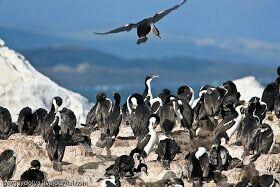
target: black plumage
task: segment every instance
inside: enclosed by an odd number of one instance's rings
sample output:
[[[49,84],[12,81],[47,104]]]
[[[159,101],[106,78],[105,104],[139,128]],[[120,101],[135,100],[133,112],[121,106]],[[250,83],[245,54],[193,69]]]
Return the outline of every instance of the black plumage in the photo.
[[[49,126],[54,122],[56,114],[59,112],[59,108],[62,104],[62,98],[61,98],[57,96],[53,98],[51,108],[47,115],[44,119],[44,126],[43,130],[44,130],[43,134],[43,138],[46,143],[48,140],[49,130],[53,128]]]
[[[13,176],[16,168],[16,156],[14,151],[9,149],[1,153],[0,158],[0,178],[1,178],[3,182],[10,180]]]
[[[64,156],[64,154],[67,142],[65,136],[61,135],[60,132],[61,129],[59,125],[58,126],[59,120],[57,116],[56,119],[49,129],[48,136],[48,140],[46,145],[48,156],[51,161],[53,164],[53,169],[58,171],[62,171],[62,167],[61,162]]]
[[[175,107],[177,100],[176,102],[175,96],[169,95],[165,100],[165,101],[162,106],[159,110],[159,116],[161,120],[160,123],[161,130],[165,133],[168,133],[172,131],[176,124],[176,114],[175,109],[176,111],[176,105]]]
[[[256,160],[261,154],[267,154],[272,152],[275,141],[274,138],[274,134],[272,129],[269,125],[264,123],[257,127],[252,133],[252,138],[248,145],[247,149],[245,151],[244,156],[246,156],[251,152],[249,151],[253,151],[254,154],[250,161],[252,161]]]
[[[112,102],[111,100],[107,98],[105,93],[99,93],[96,97],[96,103],[87,115],[86,120],[86,126],[90,127],[93,131],[95,128],[99,129],[101,128],[101,124],[105,124],[104,120],[105,120],[108,115],[110,111],[112,106]]]
[[[106,147],[107,153],[107,155],[110,155],[110,149],[115,141],[116,138],[118,134],[122,119],[122,116],[120,108],[121,97],[118,93],[114,93],[114,103],[112,108],[110,111],[110,112],[105,120],[105,123],[102,128],[100,138],[98,141],[97,146],[102,148]]]
[[[151,113],[149,106],[145,103],[142,95],[136,93],[131,95],[128,100],[129,101],[128,104],[131,105],[131,109],[130,107],[131,113],[128,117],[129,123],[133,131],[134,135],[140,139],[141,139],[148,133],[148,129],[147,122]]]
[[[182,127],[188,131],[191,139],[193,138],[192,123],[193,125],[194,117],[193,110],[188,101],[186,100],[178,100],[177,103],[178,109],[176,109],[176,116],[180,121],[181,127]]]
[[[267,110],[269,111],[273,111],[274,109],[274,105],[277,94],[278,88],[277,84],[274,81],[273,83],[269,83],[265,88],[263,92],[261,100],[267,104]]]
[[[137,148],[136,148],[132,150],[129,155],[123,155],[119,157],[115,160],[114,164],[108,167],[105,171],[105,176],[111,176],[109,175],[120,176],[133,175],[133,171],[135,164],[135,160],[137,159],[141,152],[141,150]]]
[[[199,149],[192,152],[186,155],[185,159],[186,161],[188,172],[188,177],[189,181],[194,182],[201,184],[204,178],[208,178],[210,166],[209,168],[209,160],[208,155],[205,149],[206,148],[200,147]]]
[[[31,167],[29,169],[22,173],[22,174],[20,178],[21,183],[22,183],[21,187],[26,187],[29,185],[24,185],[24,183],[33,182],[38,185],[44,181],[45,177],[44,173],[40,170],[41,165],[39,161],[37,160],[33,160],[31,163]]]
[[[262,122],[266,116],[267,109],[267,105],[265,103],[261,102],[260,103],[260,98],[256,97],[252,97],[249,102],[248,105],[248,114],[257,117],[261,124]]]
[[[186,86],[183,86],[179,87],[177,91],[177,95],[179,99],[184,100],[187,102],[188,102],[189,105],[192,106],[194,99],[194,92],[192,88],[188,86],[184,85]]]
[[[280,85],[279,87],[279,92],[276,97],[274,105],[274,112],[278,119],[280,119]]]
[[[145,42],[148,40],[147,36],[150,31],[152,31],[156,36],[160,37],[160,35],[159,31],[155,26],[154,24],[160,20],[174,10],[178,9],[180,6],[184,4],[187,0],[184,0],[182,3],[175,6],[164,11],[159,12],[154,15],[154,16],[144,19],[137,23],[130,23],[115,29],[108,32],[101,33],[95,32],[95,34],[104,35],[122,32],[125,31],[129,31],[133,29],[133,28],[137,28],[137,32],[138,38],[137,44],[140,44]]]
[[[1,107],[0,108],[0,140],[3,140],[8,139],[8,138],[13,132],[12,126],[12,122],[11,115],[8,109]]]
[[[219,114],[220,112],[222,102],[222,98],[219,92],[216,88],[208,88],[207,91],[204,96],[204,105],[206,112],[208,116],[215,125],[216,125],[216,121],[215,120]]]
[[[170,162],[174,159],[177,154],[181,153],[180,147],[175,140],[168,136],[164,135],[161,137],[159,142],[158,147],[155,152],[158,156],[157,160],[163,162],[163,167],[167,169],[171,168],[170,167]]]
[[[76,127],[77,120],[75,115],[73,111],[69,109],[65,108],[64,108],[58,113],[59,121],[58,123],[61,128],[60,130],[60,134],[61,134],[69,139],[72,137],[75,131]]]
[[[33,112],[31,108],[29,107],[25,107],[20,111],[17,122],[19,130],[19,131],[21,134],[30,135],[41,135],[43,131],[44,126],[44,122],[45,118],[47,115],[47,111],[44,109],[40,108]]]

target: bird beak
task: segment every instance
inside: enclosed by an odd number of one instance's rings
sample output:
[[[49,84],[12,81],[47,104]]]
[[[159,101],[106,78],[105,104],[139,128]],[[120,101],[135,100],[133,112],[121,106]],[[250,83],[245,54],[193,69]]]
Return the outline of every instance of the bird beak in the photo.
[[[154,75],[153,74],[152,79],[160,77],[158,75]]]
[[[161,40],[161,36],[159,35],[158,36]]]
[[[148,176],[149,174],[146,170],[145,174]]]

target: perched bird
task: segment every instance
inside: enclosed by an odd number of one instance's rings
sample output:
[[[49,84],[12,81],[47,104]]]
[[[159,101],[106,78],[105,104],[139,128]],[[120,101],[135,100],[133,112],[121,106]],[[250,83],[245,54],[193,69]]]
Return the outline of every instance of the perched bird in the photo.
[[[107,98],[105,93],[99,93],[96,97],[96,103],[87,115],[86,120],[86,126],[91,127],[93,131],[96,127],[98,130],[101,126],[101,124],[105,124],[104,121],[108,115],[112,107],[112,101],[108,98]]]
[[[208,177],[209,173],[209,168],[210,170],[209,163],[208,159],[209,161],[208,155],[205,148],[203,147],[199,147],[198,149],[186,155],[185,159],[187,164],[188,172],[188,177],[189,181],[193,182],[195,186],[196,185],[202,185],[202,183],[203,179]]]
[[[47,153],[49,158],[53,164],[53,169],[57,171],[60,171],[64,170],[62,168],[61,162],[64,156],[64,154],[67,142],[66,138],[62,135],[60,133],[61,127],[58,125],[59,121],[58,117],[56,117],[56,120],[49,126],[52,128],[49,128],[47,144],[46,143]]]
[[[139,163],[139,165],[135,168],[133,170],[131,175],[127,175],[126,178],[131,179],[136,179],[141,177],[142,173],[146,173],[144,174],[148,175],[148,167],[147,165],[143,163]]]
[[[49,130],[52,129],[50,126],[54,121],[56,117],[56,115],[59,111],[59,107],[61,107],[63,100],[62,102],[62,98],[61,98],[57,96],[58,97],[54,97],[52,101],[51,109],[47,115],[44,119],[43,137],[46,143],[48,140]]]
[[[11,115],[8,109],[1,107],[0,108],[0,140],[3,140],[8,139],[9,136],[13,133],[12,130],[12,120]]]
[[[145,137],[143,139],[139,140],[138,141],[137,148],[143,150],[141,154],[142,157],[145,158],[153,151],[155,146],[157,143],[158,139],[155,128],[156,128],[160,121],[160,119],[158,115],[154,114],[152,114],[149,119],[148,123],[148,127],[149,131]]]
[[[170,169],[170,164],[173,159],[174,161],[175,156],[180,153],[181,153],[180,148],[180,147],[175,140],[168,135],[164,134],[166,135],[164,135],[160,137],[158,147],[156,151],[155,151],[158,156],[157,159],[158,161],[162,161],[163,163],[163,167],[166,169]]]
[[[107,154],[107,155],[111,155],[110,149],[115,141],[116,138],[119,132],[119,128],[121,124],[122,118],[122,116],[120,108],[121,97],[118,93],[114,93],[114,103],[112,108],[110,112],[105,120],[105,124],[103,125],[101,134],[100,139],[96,145],[99,147],[106,148]]]
[[[137,44],[140,44],[145,42],[148,40],[147,36],[150,32],[151,31],[157,36],[160,38],[160,33],[158,29],[156,28],[155,23],[157,22],[174,10],[178,9],[178,8],[184,4],[187,0],[184,0],[182,3],[175,6],[164,11],[159,12],[154,15],[154,16],[144,19],[137,23],[130,23],[115,29],[108,32],[101,33],[95,32],[95,34],[101,35],[105,35],[109,34],[122,32],[125,31],[129,31],[133,29],[133,28],[137,28],[137,32],[138,38]]]
[[[0,158],[0,178],[1,178],[3,182],[5,182],[9,180],[13,177],[16,167],[16,159],[17,159],[14,151],[9,149],[1,153]]]
[[[235,132],[236,132],[240,125],[242,121],[243,117],[242,110],[243,112],[243,107],[244,106],[240,105],[236,107],[235,110],[236,111],[238,115],[234,118],[231,120],[225,120],[221,121],[216,129],[216,133],[215,134],[224,138],[226,142],[228,142]]]
[[[253,155],[250,159],[251,161],[255,161],[261,154],[268,154],[272,152],[275,141],[274,134],[272,129],[269,125],[264,123],[257,127],[252,133],[252,139],[249,140],[251,140],[245,148],[245,150],[243,154],[243,156],[245,156],[249,155],[250,151],[253,151],[254,154]]]
[[[236,167],[242,167],[243,165],[241,161],[237,158],[232,158],[227,149],[223,146],[221,146],[221,141],[220,137],[214,138],[212,148],[209,153],[209,159],[210,167],[213,172],[218,173],[222,172],[224,170],[232,169]]]
[[[248,105],[248,113],[249,115],[253,115],[257,117],[259,120],[261,124],[262,122],[266,116],[267,108],[267,107],[266,103],[260,101],[260,98],[256,97],[252,97],[249,102]]]
[[[24,184],[24,182],[36,182],[36,184],[38,183],[42,183],[45,178],[45,177],[44,173],[40,170],[41,165],[39,161],[37,160],[33,160],[31,163],[31,167],[22,174],[20,178],[20,181]],[[22,185],[22,187],[27,187],[28,185]]]
[[[43,125],[46,115],[47,117],[47,111],[44,109],[40,108],[36,110],[35,109],[34,113],[30,107],[25,107],[20,111],[17,122],[19,130],[19,131],[21,134],[32,135],[36,134],[37,135],[41,135],[44,124]]]
[[[127,176],[133,175],[133,171],[135,164],[136,161],[139,160],[140,153],[142,152],[140,149],[136,148],[132,150],[129,155],[123,155],[119,157],[115,160],[114,164],[108,167],[105,171],[105,176],[109,177],[110,176],[112,175],[117,176]]]
[[[62,110],[57,113],[58,119],[58,125],[59,125],[61,129],[60,130],[60,134],[64,136],[69,140],[70,140],[75,132],[76,127],[77,119],[73,111],[64,107]]]
[[[108,176],[110,177],[103,179],[99,179],[102,180],[100,186],[103,187],[121,187],[121,183],[119,179],[120,178],[113,175]]]
[[[128,120],[131,127],[135,136],[141,139],[148,133],[148,126],[147,122],[150,116],[151,112],[149,106],[145,103],[142,95],[135,93],[136,94],[132,94],[128,99],[127,105],[129,113]]]
[[[276,97],[275,99],[274,106],[274,110],[275,114],[279,120],[280,116],[280,83],[279,85],[278,92]]]
[[[192,88],[188,86],[182,86],[178,88],[177,93],[178,98],[182,100],[186,100],[186,103],[187,101],[189,105],[192,106],[194,101],[194,92]]]
[[[222,102],[222,98],[219,92],[216,88],[208,88],[206,93],[204,95],[204,105],[206,112],[208,116],[215,125],[216,125],[216,120],[220,112]]]
[[[274,107],[274,105],[278,89],[277,91],[277,85],[274,81],[273,83],[269,83],[265,88],[263,92],[261,100],[267,104],[267,107],[268,111],[273,111]]]
[[[165,100],[165,101],[162,106],[159,110],[160,124],[161,129],[164,133],[168,133],[172,131],[176,124],[177,119],[176,116],[176,112],[177,112],[176,108],[177,101],[175,97],[176,96],[170,95]]]
[[[148,75],[147,77],[146,75],[145,82],[145,88],[143,94],[144,101],[148,101],[152,99],[153,99],[151,84],[151,81],[156,78],[160,76],[157,75]]]

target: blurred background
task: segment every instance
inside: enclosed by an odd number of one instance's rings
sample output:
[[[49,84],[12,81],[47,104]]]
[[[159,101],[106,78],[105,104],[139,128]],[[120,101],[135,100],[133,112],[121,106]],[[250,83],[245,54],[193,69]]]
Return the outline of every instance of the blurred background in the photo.
[[[173,12],[156,24],[161,33],[162,39],[149,34],[149,41],[143,45],[136,46],[137,37],[136,30],[108,36],[97,36],[92,33],[107,31],[128,23],[137,22],[144,18],[152,16],[157,12],[171,7],[181,2],[178,0],[144,0],[140,2],[136,0],[124,0],[120,1],[110,0],[103,1],[97,0],[23,0],[0,0],[0,37],[12,48],[22,53],[34,67],[64,87],[80,93],[93,101],[97,92],[104,91],[110,96],[113,91],[117,91],[126,96],[134,90],[140,92],[144,91],[144,80],[146,75],[152,73],[161,76],[152,83],[156,93],[165,88],[176,90],[181,84],[187,84],[197,90],[204,84],[211,84],[216,85],[224,81],[236,79],[251,75],[256,77],[258,81],[265,84],[273,80],[276,76],[276,68],[280,63],[280,17],[280,0],[190,0],[180,8]]]

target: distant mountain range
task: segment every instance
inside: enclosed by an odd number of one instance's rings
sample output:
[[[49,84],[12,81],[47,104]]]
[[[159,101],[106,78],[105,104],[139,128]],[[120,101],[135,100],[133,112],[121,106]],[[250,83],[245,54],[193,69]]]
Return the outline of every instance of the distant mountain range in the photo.
[[[68,46],[53,47],[31,50],[23,50],[21,51],[33,66],[62,85],[73,90],[82,92],[88,97],[99,90],[111,90],[118,89],[122,90],[134,88],[136,90],[142,91],[144,86],[143,82],[146,75],[151,73],[161,75],[155,83],[157,91],[167,87],[174,89],[183,84],[191,85],[197,89],[204,84],[218,84],[225,80],[231,80],[250,75],[254,76],[260,81],[264,83],[273,80],[275,76],[275,68],[265,66],[216,61],[211,61],[202,59],[190,58],[165,58],[157,59],[153,58],[135,59],[131,60],[122,58],[95,50]]]
[[[4,39],[8,46],[19,51],[39,70],[63,86],[79,92],[93,100],[95,93],[101,90],[121,90],[125,92],[133,88],[137,91],[142,91],[144,78],[148,73],[159,74],[160,78],[155,83],[155,88],[157,92],[163,88],[168,87],[175,90],[179,85],[186,84],[193,86],[197,90],[202,84],[216,84],[220,83],[224,80],[231,80],[250,75],[255,76],[260,82],[265,83],[270,81],[274,78],[276,66],[275,63],[262,63],[253,60],[249,57],[245,55],[237,54],[232,53],[223,49],[218,49],[214,47],[200,47],[181,43],[174,45],[163,40],[159,40],[151,39],[147,45],[142,46],[138,46],[132,41],[121,42],[113,39],[111,43],[99,41],[91,43],[87,41],[74,40],[62,37],[55,37],[47,35],[33,33],[12,29],[0,28],[0,38]],[[169,55],[179,47],[186,49],[184,55],[173,57]],[[162,54],[158,58],[157,52]],[[121,56],[115,54],[126,54]],[[141,57],[141,53],[146,54]]]

